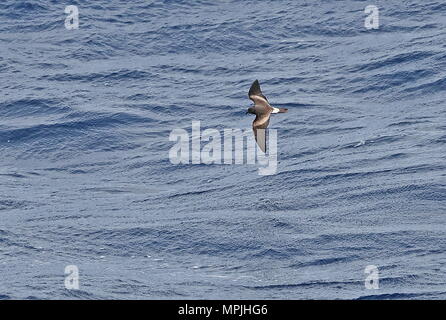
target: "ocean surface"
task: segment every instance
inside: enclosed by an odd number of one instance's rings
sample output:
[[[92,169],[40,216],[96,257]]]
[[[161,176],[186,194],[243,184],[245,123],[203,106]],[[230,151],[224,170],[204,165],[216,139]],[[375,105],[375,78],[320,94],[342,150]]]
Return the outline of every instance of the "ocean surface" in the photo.
[[[1,0],[0,9],[0,299],[446,299],[446,4],[443,0],[413,1],[229,1],[186,0],[142,1],[71,1]],[[172,129],[191,129],[192,121],[200,121],[202,129],[251,128],[253,117],[244,113],[251,104],[246,92],[256,78],[273,106],[290,109],[287,114],[274,115],[269,127],[278,133],[278,167],[276,175],[260,176],[256,165],[191,164],[173,165],[169,158]],[[79,268],[79,290],[65,289],[65,266],[74,265]],[[364,24],[368,4],[379,7],[379,29],[368,30]],[[79,29],[68,30],[65,26],[67,4],[79,8]],[[367,290],[365,268],[371,264],[379,269],[379,289]]]

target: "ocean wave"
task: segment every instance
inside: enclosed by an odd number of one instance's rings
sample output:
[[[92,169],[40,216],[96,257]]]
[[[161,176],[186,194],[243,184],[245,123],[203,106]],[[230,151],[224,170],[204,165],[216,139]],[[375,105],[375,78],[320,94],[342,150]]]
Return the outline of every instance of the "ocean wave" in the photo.
[[[0,172],[1,257],[7,267],[2,270],[6,288],[0,299],[213,298],[239,297],[243,298],[442,299],[445,283],[441,275],[444,243],[445,165],[445,65],[443,1],[379,3],[381,23],[377,31],[364,28],[365,4],[359,1],[325,1],[318,4],[265,0],[247,3],[234,1],[69,1],[79,7],[79,30],[66,30],[64,6],[57,1],[7,0],[0,3],[0,67],[2,88],[0,130],[2,165]],[[190,135],[192,121],[201,121],[201,129],[237,128],[251,130],[253,118],[245,113],[250,104],[247,89],[256,78],[273,106],[290,109],[286,114],[273,115],[269,127],[277,130],[277,175],[258,176],[259,163],[250,165],[196,164],[173,165],[169,158],[171,130],[184,128]],[[382,277],[381,291],[376,294],[364,292],[364,267],[375,263]],[[80,292],[63,289],[64,266],[78,264],[83,278]]]

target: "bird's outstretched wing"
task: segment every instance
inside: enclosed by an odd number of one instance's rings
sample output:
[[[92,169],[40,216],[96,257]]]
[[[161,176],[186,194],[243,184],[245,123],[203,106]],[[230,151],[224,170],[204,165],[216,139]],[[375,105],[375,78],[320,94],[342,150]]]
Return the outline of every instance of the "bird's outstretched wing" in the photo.
[[[258,80],[255,80],[251,86],[251,87],[248,94],[249,98],[257,105],[262,106],[264,105],[270,107],[269,103],[267,99],[263,94],[261,90],[260,85]]]
[[[253,123],[253,130],[255,138],[256,141],[261,150],[265,153],[266,151],[266,128],[268,127],[270,119],[270,113],[262,115],[257,115]]]

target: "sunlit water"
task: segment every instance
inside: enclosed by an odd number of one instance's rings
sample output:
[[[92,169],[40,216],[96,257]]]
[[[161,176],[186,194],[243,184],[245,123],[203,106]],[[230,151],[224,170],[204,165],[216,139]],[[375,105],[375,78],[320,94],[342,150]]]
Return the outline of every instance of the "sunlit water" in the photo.
[[[444,299],[446,295],[446,132],[446,22],[444,1],[321,1],[317,5],[310,1],[68,1],[7,0],[0,2],[0,298],[79,299],[267,298],[280,299],[389,298]],[[269,127],[278,131],[278,174],[260,177],[256,165],[173,165],[169,159],[169,133],[176,128],[190,129],[193,120],[201,121],[202,129],[250,128],[253,118],[244,113],[249,105],[247,90],[256,78],[273,106],[289,108],[286,115],[275,115]],[[366,30],[364,8],[371,3],[380,8],[380,29]],[[80,290],[68,291],[64,285],[66,265],[79,266]],[[79,30],[65,30],[65,5],[78,5],[80,22]],[[368,264],[379,267],[379,290],[366,290],[364,283]]]

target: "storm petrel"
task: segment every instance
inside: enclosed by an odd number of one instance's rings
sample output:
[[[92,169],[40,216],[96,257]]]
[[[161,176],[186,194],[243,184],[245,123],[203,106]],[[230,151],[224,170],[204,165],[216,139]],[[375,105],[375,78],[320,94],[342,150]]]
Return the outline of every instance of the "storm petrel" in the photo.
[[[289,110],[285,108],[278,108],[272,107],[269,103],[267,99],[263,94],[261,90],[260,85],[257,79],[252,85],[249,91],[248,95],[250,99],[254,102],[254,106],[248,109],[247,113],[255,114],[256,117],[253,123],[253,129],[255,138],[257,143],[262,151],[266,153],[266,139],[265,130],[269,124],[271,114],[280,113],[285,113]],[[257,130],[262,129],[264,130]]]

